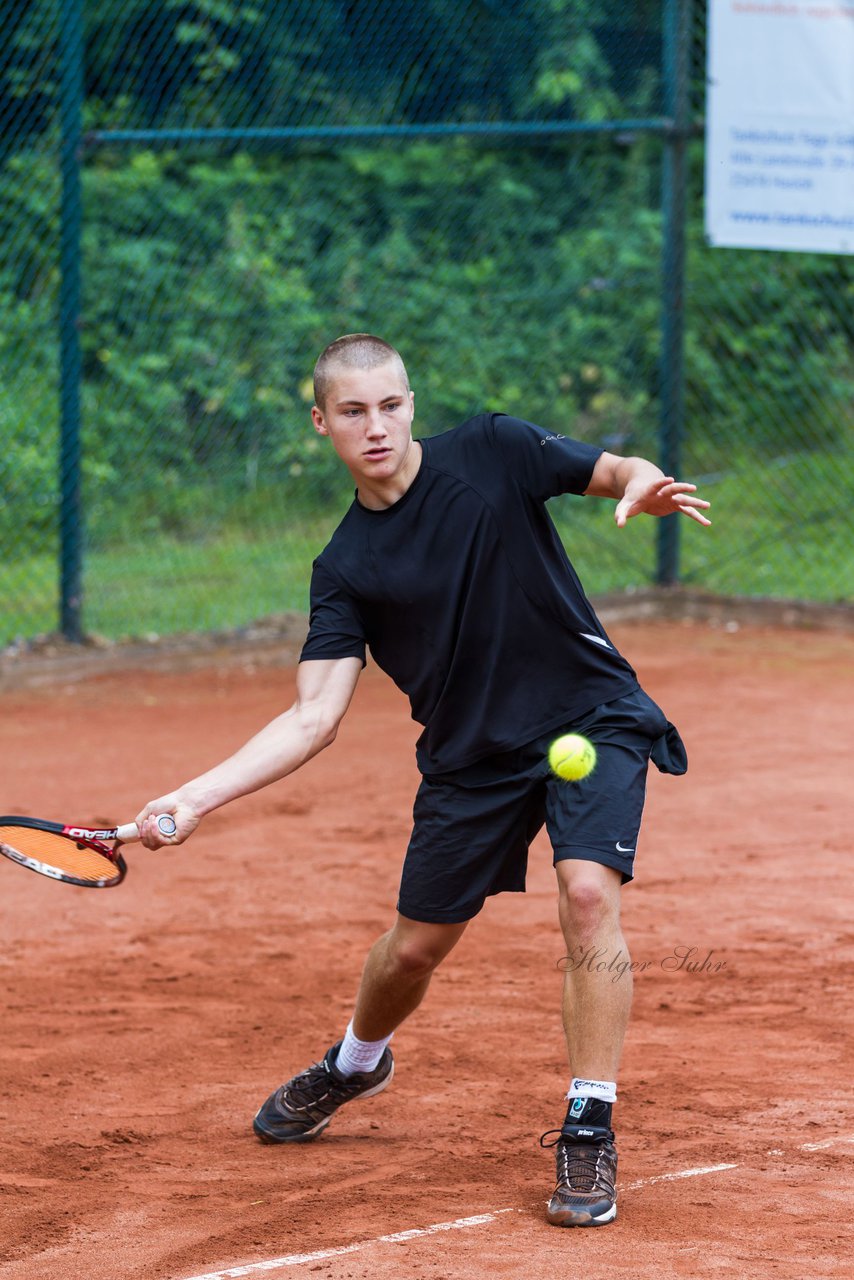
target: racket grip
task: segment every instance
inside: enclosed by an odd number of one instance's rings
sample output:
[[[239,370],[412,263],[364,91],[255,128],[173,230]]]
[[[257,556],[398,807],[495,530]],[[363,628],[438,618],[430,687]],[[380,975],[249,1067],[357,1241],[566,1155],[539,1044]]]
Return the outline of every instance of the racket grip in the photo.
[[[140,838],[138,826],[134,823],[129,823],[117,828],[116,833],[117,840],[123,843],[137,842]],[[175,834],[177,827],[173,817],[167,814],[159,816],[156,820],[159,830],[163,836],[168,837]]]

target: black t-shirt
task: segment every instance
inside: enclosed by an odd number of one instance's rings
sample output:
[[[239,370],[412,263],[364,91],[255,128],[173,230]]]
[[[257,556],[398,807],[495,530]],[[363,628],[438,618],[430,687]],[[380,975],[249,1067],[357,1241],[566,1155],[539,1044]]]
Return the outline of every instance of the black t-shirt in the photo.
[[[422,463],[408,491],[392,506],[375,512],[354,501],[312,569],[310,628],[300,660],[364,657],[367,644],[375,661],[409,697],[414,720],[425,726],[416,746],[421,773],[443,773],[522,744],[563,725],[590,708],[638,687],[635,673],[610,642],[583,591],[545,507],[547,497],[585,491],[602,450],[505,415],[484,413],[441,435],[422,440]]]

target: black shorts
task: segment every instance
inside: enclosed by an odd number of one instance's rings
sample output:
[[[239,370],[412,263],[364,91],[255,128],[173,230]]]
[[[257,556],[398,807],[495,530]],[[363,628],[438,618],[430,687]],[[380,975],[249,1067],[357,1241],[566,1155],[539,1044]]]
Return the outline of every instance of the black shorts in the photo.
[[[638,688],[519,748],[483,759],[456,772],[423,776],[414,804],[414,826],[402,873],[398,911],[412,920],[440,923],[460,923],[478,914],[487,896],[506,891],[524,892],[529,845],[545,823],[556,863],[564,859],[588,860],[616,869],[624,882],[631,879],[645,796],[647,768],[650,757],[663,772],[684,773],[688,762],[680,736],[651,698]],[[597,764],[591,775],[578,782],[565,782],[552,774],[546,757],[550,743],[563,732],[578,732],[589,738],[597,748]]]

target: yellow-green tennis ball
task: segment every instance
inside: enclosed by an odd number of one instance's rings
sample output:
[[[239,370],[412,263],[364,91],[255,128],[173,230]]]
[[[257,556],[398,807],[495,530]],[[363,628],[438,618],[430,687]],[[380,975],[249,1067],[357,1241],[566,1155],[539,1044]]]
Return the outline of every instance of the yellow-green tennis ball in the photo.
[[[588,739],[578,734],[568,734],[560,737],[551,744],[548,756],[549,764],[553,772],[562,779],[570,781],[577,781],[589,776],[596,764],[596,749]]]

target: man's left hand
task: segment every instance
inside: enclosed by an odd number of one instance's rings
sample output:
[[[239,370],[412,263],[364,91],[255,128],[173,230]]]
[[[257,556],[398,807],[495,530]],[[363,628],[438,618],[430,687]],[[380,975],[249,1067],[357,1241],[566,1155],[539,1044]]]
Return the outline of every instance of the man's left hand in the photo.
[[[624,527],[629,518],[643,513],[660,517],[680,513],[689,517],[705,527],[712,523],[701,512],[711,506],[709,502],[695,496],[696,484],[675,481],[672,477],[664,477],[638,484],[630,484],[616,506],[615,519],[618,527]]]

